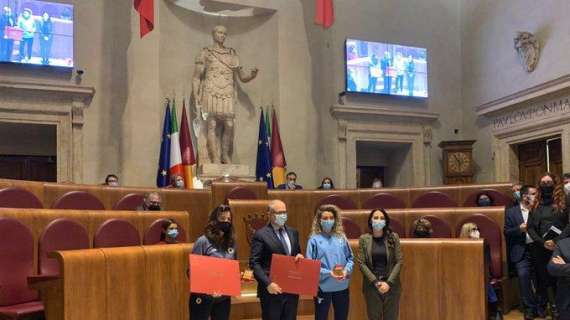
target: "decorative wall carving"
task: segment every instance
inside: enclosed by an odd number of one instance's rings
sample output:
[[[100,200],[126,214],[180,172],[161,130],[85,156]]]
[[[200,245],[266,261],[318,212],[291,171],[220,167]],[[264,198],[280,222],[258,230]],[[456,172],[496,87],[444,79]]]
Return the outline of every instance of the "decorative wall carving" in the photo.
[[[516,49],[520,62],[525,70],[530,73],[534,71],[537,65],[540,55],[540,45],[538,39],[532,33],[528,32],[518,32],[514,40],[514,48]]]

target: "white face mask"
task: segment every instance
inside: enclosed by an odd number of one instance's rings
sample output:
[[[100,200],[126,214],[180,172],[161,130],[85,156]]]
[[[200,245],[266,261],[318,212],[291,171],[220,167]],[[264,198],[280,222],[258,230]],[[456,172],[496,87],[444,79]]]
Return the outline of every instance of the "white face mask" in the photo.
[[[372,187],[375,188],[381,188],[382,186],[382,182],[380,181],[374,181]]]
[[[180,189],[184,188],[184,181],[182,180],[177,180],[175,183],[177,188],[181,188]]]
[[[564,187],[564,191],[566,195],[569,195],[570,193],[570,182],[569,182],[565,184]]]
[[[480,239],[480,232],[476,230],[474,230],[470,232],[470,237],[473,239]]]

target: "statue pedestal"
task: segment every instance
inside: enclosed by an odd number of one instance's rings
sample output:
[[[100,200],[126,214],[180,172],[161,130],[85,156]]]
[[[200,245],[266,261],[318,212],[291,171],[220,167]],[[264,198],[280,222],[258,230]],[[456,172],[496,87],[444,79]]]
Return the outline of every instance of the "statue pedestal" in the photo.
[[[252,181],[256,181],[255,176],[252,175],[250,171],[250,166],[246,165],[232,164],[203,164],[199,166],[199,176],[200,180],[204,181],[213,180],[223,177],[230,177],[237,178],[241,180]]]

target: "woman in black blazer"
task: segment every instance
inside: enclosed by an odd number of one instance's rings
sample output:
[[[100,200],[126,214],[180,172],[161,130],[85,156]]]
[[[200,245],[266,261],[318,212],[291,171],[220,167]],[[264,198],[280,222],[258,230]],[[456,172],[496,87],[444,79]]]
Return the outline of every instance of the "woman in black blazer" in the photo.
[[[547,301],[551,306],[551,311],[553,319],[559,319],[559,313],[554,298],[556,294],[556,280],[547,273],[547,265],[551,259],[552,253],[558,241],[570,236],[570,229],[568,225],[568,212],[566,207],[564,194],[562,186],[554,175],[550,173],[546,173],[540,178],[537,206],[530,212],[528,223],[528,233],[534,241],[533,252],[537,277],[537,295],[538,301],[544,307]]]
[[[570,320],[570,238],[566,238],[558,242],[553,254],[553,257],[548,266],[548,270],[551,275],[558,278],[558,283],[556,301],[561,315],[560,319],[565,320]]]

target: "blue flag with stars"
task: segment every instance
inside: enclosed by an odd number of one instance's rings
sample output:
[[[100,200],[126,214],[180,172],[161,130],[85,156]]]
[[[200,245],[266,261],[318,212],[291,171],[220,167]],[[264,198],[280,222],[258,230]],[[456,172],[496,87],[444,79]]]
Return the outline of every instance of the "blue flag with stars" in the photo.
[[[167,187],[170,183],[169,171],[170,165],[170,150],[171,140],[170,135],[171,127],[170,102],[167,102],[163,128],[162,138],[160,152],[159,163],[156,182],[158,187]]]
[[[271,155],[268,134],[267,133],[267,128],[265,122],[263,110],[261,110],[259,130],[258,147],[257,153],[256,172],[256,179],[259,181],[266,181],[268,189],[274,188],[273,183],[271,157]]]

